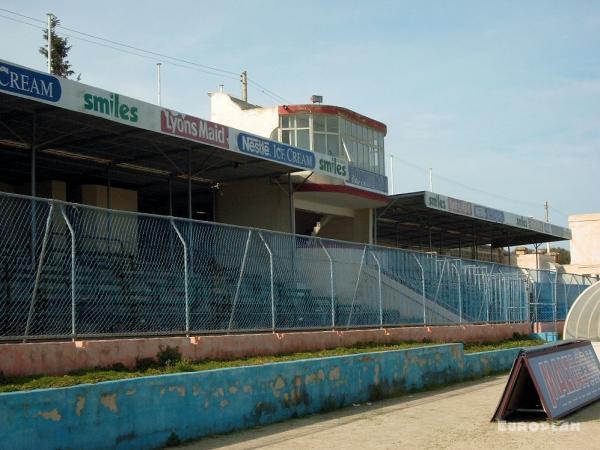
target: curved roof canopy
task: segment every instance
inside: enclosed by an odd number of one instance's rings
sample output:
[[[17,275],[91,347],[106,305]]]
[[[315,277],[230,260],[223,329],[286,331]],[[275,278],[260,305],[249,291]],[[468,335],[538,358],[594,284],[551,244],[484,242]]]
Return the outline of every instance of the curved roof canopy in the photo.
[[[567,316],[564,327],[564,339],[588,339],[592,341],[600,342],[600,282],[597,282],[582,292],[573,304]]]

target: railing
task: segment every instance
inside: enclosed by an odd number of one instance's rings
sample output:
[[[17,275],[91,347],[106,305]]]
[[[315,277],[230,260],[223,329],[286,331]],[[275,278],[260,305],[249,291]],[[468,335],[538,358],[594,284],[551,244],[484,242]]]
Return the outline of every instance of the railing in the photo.
[[[526,321],[530,319],[553,320],[563,318],[574,299],[592,281],[586,277],[543,271],[524,271],[514,267],[402,250],[184,219],[118,211],[9,194],[0,195],[0,340],[167,334],[218,333],[304,329],[345,329],[362,327]]]

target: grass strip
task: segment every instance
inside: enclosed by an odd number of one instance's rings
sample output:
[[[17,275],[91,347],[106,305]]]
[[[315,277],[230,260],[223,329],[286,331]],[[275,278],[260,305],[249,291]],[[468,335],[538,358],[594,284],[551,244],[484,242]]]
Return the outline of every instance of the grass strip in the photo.
[[[348,355],[372,352],[398,350],[439,344],[440,343],[407,341],[393,344],[382,344],[372,343],[358,344],[351,347],[340,347],[317,351],[254,357],[231,360],[206,360],[193,362],[185,360],[170,360],[163,364],[145,361],[145,365],[140,363],[136,369],[127,369],[121,364],[116,364],[109,368],[100,368],[76,371],[60,376],[36,375],[32,376],[6,377],[0,373],[0,392],[7,392],[49,388],[56,388],[115,380],[126,379],[148,376],[208,370],[235,367],[261,365],[269,363]],[[470,353],[543,344],[545,341],[518,336],[511,339],[489,343],[464,343],[465,353]]]

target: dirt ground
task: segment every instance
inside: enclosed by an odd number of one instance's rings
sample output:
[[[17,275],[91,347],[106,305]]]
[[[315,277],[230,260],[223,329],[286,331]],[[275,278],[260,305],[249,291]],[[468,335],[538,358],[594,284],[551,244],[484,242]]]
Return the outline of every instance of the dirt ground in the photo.
[[[563,422],[563,430],[570,424],[572,431],[534,430],[547,422],[539,422],[531,426],[534,431],[500,431],[498,423],[489,423],[502,392],[508,376],[501,376],[453,386],[439,390],[396,398],[369,404],[363,404],[325,414],[314,415],[268,426],[225,435],[206,438],[178,448],[187,450],[212,449],[362,449],[428,448],[435,449],[476,449],[480,450],[499,449],[600,449],[600,401],[566,418]]]

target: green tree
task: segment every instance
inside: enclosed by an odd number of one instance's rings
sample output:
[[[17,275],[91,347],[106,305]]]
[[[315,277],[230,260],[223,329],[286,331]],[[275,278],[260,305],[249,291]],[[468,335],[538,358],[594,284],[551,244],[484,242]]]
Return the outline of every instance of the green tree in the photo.
[[[559,257],[558,258],[558,263],[563,264],[570,264],[571,257],[570,252],[569,250],[559,247],[551,247],[550,250],[551,253],[558,253]]]
[[[52,15],[51,22],[51,31],[52,55],[51,73],[65,78],[69,78],[75,73],[72,69],[71,63],[67,60],[68,54],[72,47],[69,43],[68,38],[59,36],[55,32],[55,28],[60,25],[60,20],[56,17]],[[47,59],[48,57],[48,51],[47,46],[41,46],[38,51]],[[43,39],[48,42],[48,31],[47,29],[43,31]],[[80,80],[80,74],[77,79]]]

